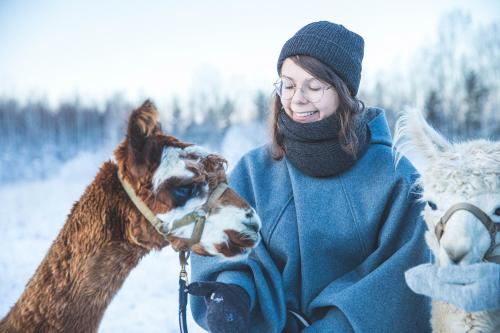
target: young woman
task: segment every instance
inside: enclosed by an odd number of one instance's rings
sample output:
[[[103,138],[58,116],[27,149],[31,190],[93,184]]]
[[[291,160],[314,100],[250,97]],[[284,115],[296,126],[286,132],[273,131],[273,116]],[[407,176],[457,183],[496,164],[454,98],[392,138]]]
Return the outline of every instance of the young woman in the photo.
[[[190,289],[194,294],[208,297],[192,297],[192,314],[199,324],[213,332],[407,332],[429,332],[429,304],[426,299],[411,292],[404,282],[404,271],[428,260],[423,238],[424,224],[420,219],[421,206],[417,201],[414,184],[416,171],[407,160],[402,160],[395,169],[390,135],[383,109],[367,108],[356,97],[360,80],[364,45],[362,37],[340,25],[323,21],[306,25],[284,44],[277,65],[279,75],[272,115],[272,143],[247,153],[235,167],[230,180],[231,186],[255,207],[262,220],[262,242],[247,259],[214,265],[215,258],[192,257],[193,282]]]

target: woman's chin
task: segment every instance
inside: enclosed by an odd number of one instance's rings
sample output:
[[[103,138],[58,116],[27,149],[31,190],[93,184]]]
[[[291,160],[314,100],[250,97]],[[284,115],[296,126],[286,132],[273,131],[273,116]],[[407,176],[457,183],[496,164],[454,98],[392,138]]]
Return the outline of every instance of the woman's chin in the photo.
[[[321,117],[320,118],[320,113],[319,111],[315,111],[311,114],[305,115],[300,115],[300,114],[296,112],[292,112],[292,119],[297,122],[302,123],[308,123],[312,122],[319,121]]]

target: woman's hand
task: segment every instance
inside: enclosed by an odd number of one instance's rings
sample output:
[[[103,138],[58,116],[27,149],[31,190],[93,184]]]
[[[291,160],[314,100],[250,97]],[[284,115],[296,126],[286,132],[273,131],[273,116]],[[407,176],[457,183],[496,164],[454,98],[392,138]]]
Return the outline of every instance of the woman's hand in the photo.
[[[469,265],[439,267],[431,264],[425,264],[412,268],[405,273],[406,281],[408,285],[414,292],[428,296],[434,299],[441,300],[463,309],[468,312],[485,311],[500,309],[500,265],[493,263],[478,263]]]
[[[207,312],[206,317],[209,330],[213,333],[226,333],[233,332],[244,333],[249,332],[249,325],[250,303],[249,297],[244,289],[237,285],[233,284],[227,284],[219,282],[193,282],[188,287],[189,293],[195,296],[204,296],[207,307]]]

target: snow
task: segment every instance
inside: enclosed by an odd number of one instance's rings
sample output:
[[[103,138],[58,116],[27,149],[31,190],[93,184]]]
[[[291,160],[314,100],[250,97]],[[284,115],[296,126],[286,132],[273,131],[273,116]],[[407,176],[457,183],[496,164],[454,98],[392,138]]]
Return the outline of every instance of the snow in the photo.
[[[246,152],[254,148],[262,145],[270,141],[270,138],[266,124],[259,122],[247,122],[249,123],[230,126],[221,143],[221,150],[224,157],[228,161],[229,171],[231,169],[242,155],[242,153]]]
[[[0,226],[0,319],[4,316],[19,297],[66,220],[72,206],[79,198],[98,171],[99,166],[107,159],[112,159],[112,148],[105,147],[98,151],[82,153],[62,166],[57,174],[48,179],[4,185],[0,184],[0,215],[2,219]],[[168,247],[159,252],[153,252],[146,256],[131,273],[107,309],[98,332],[178,332],[178,254]],[[248,127],[242,126],[229,130],[221,146],[222,154],[227,157],[230,170],[244,152],[263,143],[265,139],[265,126],[254,124]],[[193,333],[206,332],[194,323],[188,307],[188,330]]]

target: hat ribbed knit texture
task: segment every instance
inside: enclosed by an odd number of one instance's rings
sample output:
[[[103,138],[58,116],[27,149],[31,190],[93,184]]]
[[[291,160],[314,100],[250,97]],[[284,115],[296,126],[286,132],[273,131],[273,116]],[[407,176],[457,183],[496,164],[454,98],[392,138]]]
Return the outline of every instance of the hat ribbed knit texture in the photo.
[[[340,25],[326,21],[319,21],[307,25],[302,28],[291,38],[285,43],[280,53],[277,65],[278,72],[280,75],[283,62],[288,57],[296,55],[307,55],[315,58],[332,69],[346,84],[354,97],[357,94],[361,76],[362,62],[364,51],[364,41],[362,37]]]

